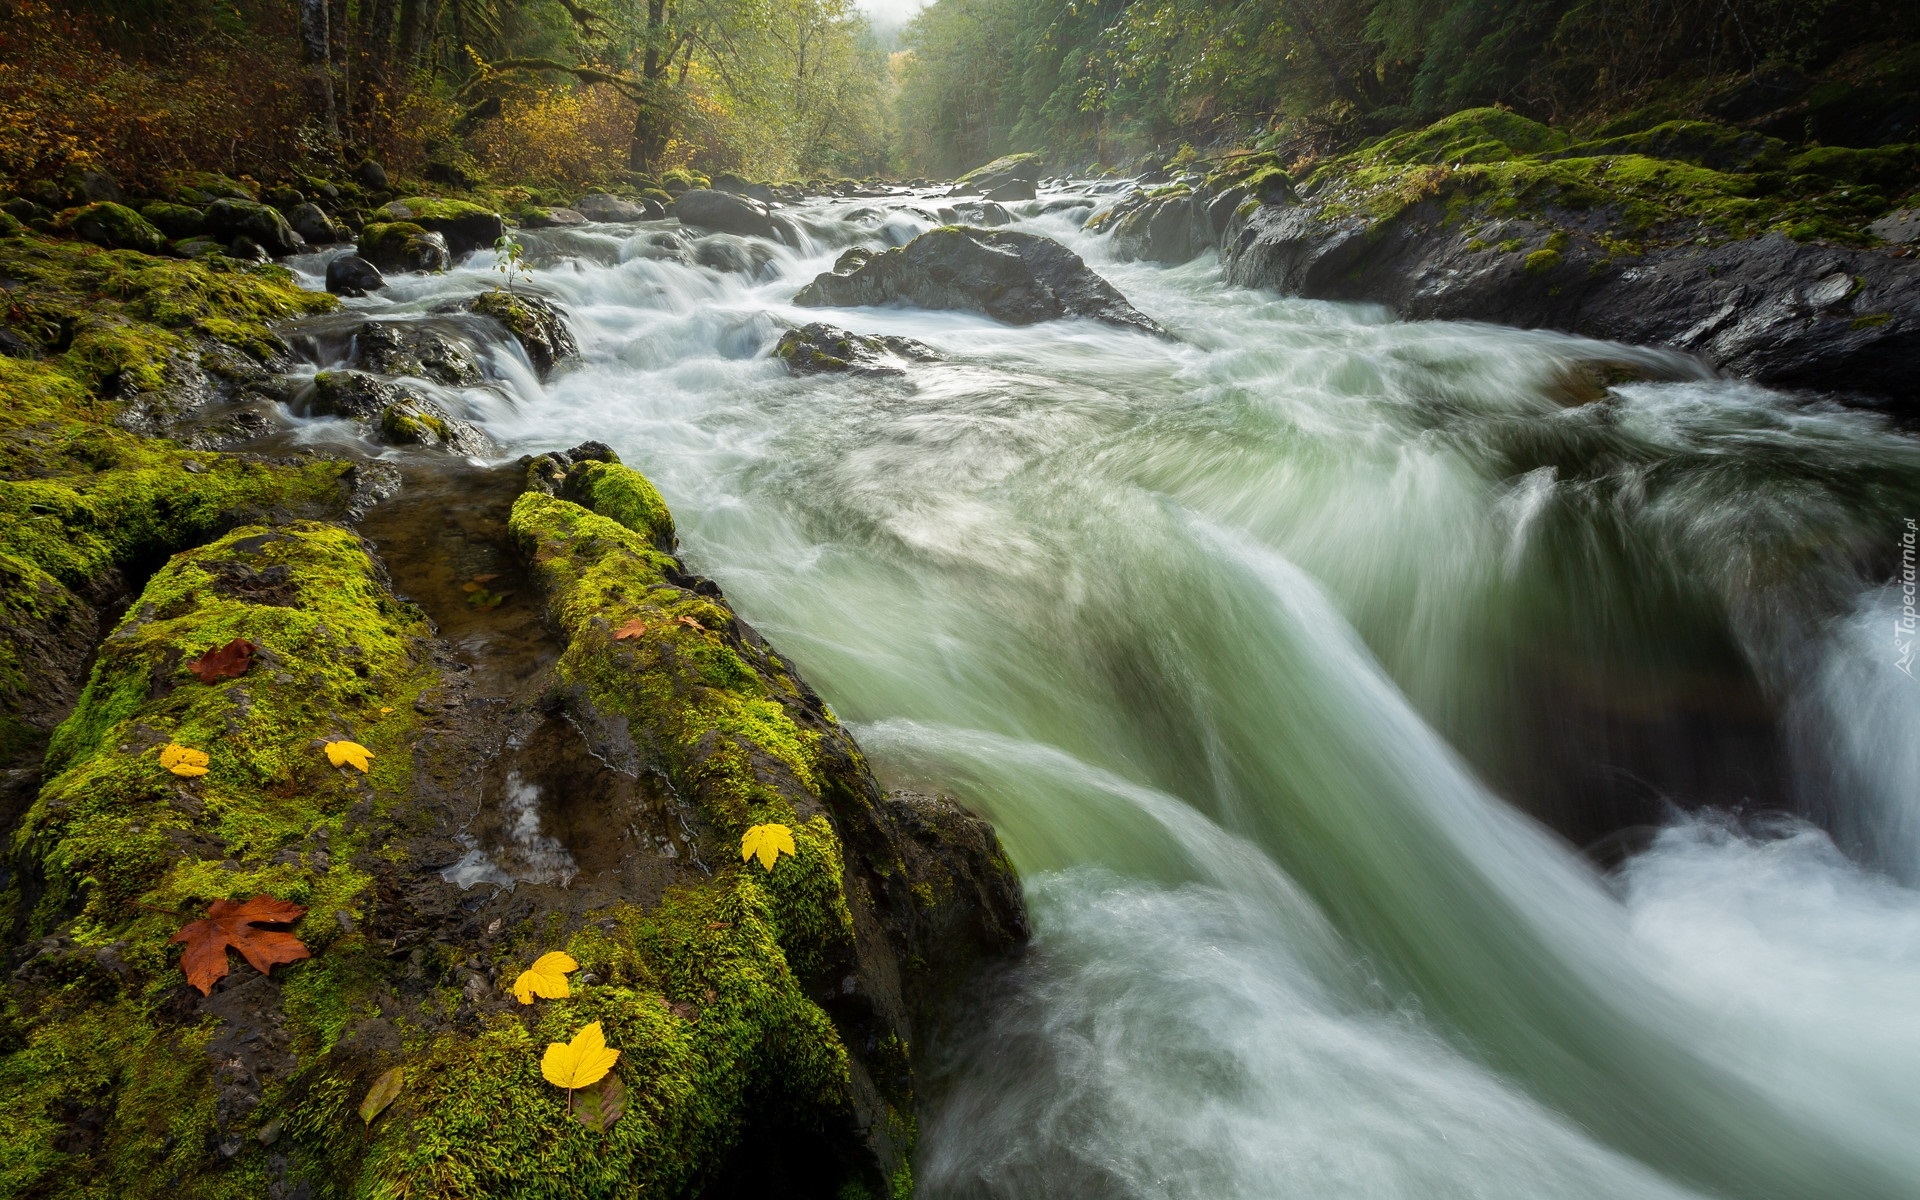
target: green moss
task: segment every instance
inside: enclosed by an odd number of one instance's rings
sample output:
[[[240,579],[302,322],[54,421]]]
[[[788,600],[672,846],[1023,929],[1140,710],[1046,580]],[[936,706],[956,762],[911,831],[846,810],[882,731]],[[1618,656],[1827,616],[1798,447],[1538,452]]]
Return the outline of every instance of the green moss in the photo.
[[[569,473],[567,481],[569,497],[647,538],[654,548],[671,553],[677,543],[672,517],[664,501],[652,484],[642,474],[615,464],[588,461]]]
[[[1028,152],[1008,155],[1004,156],[964,174],[957,179],[955,183],[966,184],[985,176],[1009,171],[1026,164],[1033,164],[1036,169],[1044,163],[1044,156],[1038,153]]]
[[[1564,148],[1570,139],[1563,132],[1498,108],[1477,108],[1456,113],[1421,130],[1392,136],[1375,144],[1371,155],[1385,161],[1411,165],[1493,161]]]
[[[1880,313],[1868,314],[1857,317],[1850,323],[1850,328],[1856,331],[1877,328],[1890,322],[1893,316],[1889,311]]]
[[[110,249],[134,250],[149,254],[158,254],[166,248],[167,237],[133,209],[115,203],[95,203],[62,215],[59,224],[79,238]]]
[[[437,197],[414,196],[391,202],[377,210],[373,216],[384,222],[423,224],[456,220],[465,217],[486,217],[494,215],[492,211],[480,205],[467,201]]]

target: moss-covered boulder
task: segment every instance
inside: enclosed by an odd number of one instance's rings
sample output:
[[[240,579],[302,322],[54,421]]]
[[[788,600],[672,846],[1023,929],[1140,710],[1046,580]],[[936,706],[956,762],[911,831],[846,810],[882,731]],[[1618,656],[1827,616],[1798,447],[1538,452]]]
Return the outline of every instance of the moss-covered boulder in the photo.
[[[167,237],[135,211],[117,203],[103,202],[91,204],[67,214],[63,219],[65,226],[77,237],[109,249],[134,250],[149,254],[159,254],[167,248]]]
[[[370,222],[363,227],[357,243],[358,254],[384,273],[445,271],[452,263],[447,243],[441,235],[409,221]]]
[[[559,308],[549,300],[532,295],[497,289],[478,296],[466,303],[467,310],[499,322],[520,344],[538,373],[544,378],[561,362],[578,356],[578,346]]]
[[[491,439],[469,422],[451,416],[440,403],[415,388],[383,380],[359,371],[339,370],[318,373],[301,407],[307,415],[337,417],[362,423],[373,436],[390,444],[441,447],[464,455],[483,455],[494,451]]]
[[[306,242],[295,233],[282,213],[271,206],[247,200],[219,199],[209,204],[205,210],[206,226],[211,233],[232,244],[243,238],[249,239],[275,258],[306,250]]]
[[[949,803],[879,793],[847,734],[785,663],[673,554],[672,518],[646,480],[592,447],[535,462],[509,528],[562,649],[530,704],[480,703],[420,611],[396,598],[364,541],[337,524],[294,522],[241,528],[165,564],[102,647],[83,698],[55,740],[49,780],[14,840],[13,899],[28,947],[0,1000],[0,1188],[47,1197],[146,1193],[155,1179],[191,1196],[366,1195],[674,1196],[744,1192],[881,1197],[910,1188],[914,1039],[956,972],[1024,935],[1017,891],[988,829]],[[170,937],[214,900],[269,895],[306,909],[292,929],[311,956],[262,974],[239,962],[203,996],[187,983]],[[483,797],[543,786],[570,887],[523,877],[514,890],[461,884],[459,836],[485,825]],[[627,1110],[609,1129],[587,1128],[540,1072],[541,1052],[595,1021],[616,1050]],[[564,997],[521,1005],[509,985],[536,956],[558,948],[578,962]],[[244,674],[207,681],[189,669],[200,652],[238,637],[257,647]],[[738,855],[743,833],[760,822],[786,825],[794,845],[767,869]],[[378,1078],[399,1069],[398,1097],[367,1127],[356,1110]],[[205,774],[171,774],[160,754],[171,743],[203,751]],[[370,750],[365,772],[325,752],[342,740]],[[593,817],[594,796],[618,800],[618,822]]]
[[[1006,184],[1021,183],[1031,186],[1037,184],[1044,164],[1044,156],[1037,153],[1019,153],[1005,156],[965,173],[956,180],[957,191],[988,193]]]
[[[443,198],[415,196],[387,203],[373,215],[377,221],[409,223],[441,235],[451,255],[457,259],[476,250],[491,248],[506,232],[505,221],[499,213],[470,202]]]
[[[156,200],[141,207],[141,215],[170,239],[184,239],[199,236],[206,231],[205,214],[201,209],[185,205]]]

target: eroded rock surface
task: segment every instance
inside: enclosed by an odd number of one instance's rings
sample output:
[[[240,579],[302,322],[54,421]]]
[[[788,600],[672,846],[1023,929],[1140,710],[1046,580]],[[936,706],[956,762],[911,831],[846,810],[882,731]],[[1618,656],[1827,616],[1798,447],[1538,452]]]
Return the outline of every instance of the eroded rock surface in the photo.
[[[795,295],[796,305],[853,307],[903,304],[930,309],[976,311],[1016,326],[1069,317],[1083,317],[1164,337],[1166,331],[1138,310],[1070,250],[1047,238],[1014,231],[948,227],[924,233],[906,246],[875,254],[847,270],[824,273]]]

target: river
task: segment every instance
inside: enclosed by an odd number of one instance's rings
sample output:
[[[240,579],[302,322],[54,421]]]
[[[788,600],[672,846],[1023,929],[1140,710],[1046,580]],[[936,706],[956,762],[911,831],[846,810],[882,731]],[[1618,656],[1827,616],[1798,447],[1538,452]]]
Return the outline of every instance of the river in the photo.
[[[1901,542],[1920,512],[1920,443],[1878,417],[1712,378],[1677,356],[1496,327],[1396,322],[1384,311],[1230,289],[1211,258],[1175,268],[1113,262],[1104,242],[1035,203],[1015,225],[1068,243],[1178,341],[1069,321],[1016,329],[957,312],[797,310],[790,298],[848,243],[893,244],[936,223],[904,198],[799,205],[807,249],[776,248],[755,273],[714,271],[655,243],[672,223],[528,234],[529,285],[567,308],[583,359],[543,386],[519,357],[495,356],[488,387],[443,393],[515,456],[601,439],[656,482],[674,510],[690,565],[713,577],[849,723],[887,784],[951,792],[994,821],[1027,886],[1037,934],[1025,959],[979,984],[961,1031],[934,1048],[915,1173],[929,1197],[1774,1197],[1920,1197],[1920,814],[1920,690],[1899,662]],[[924,340],[943,356],[896,377],[792,376],[767,354],[783,325],[817,320]],[[356,309],[407,314],[499,281],[484,253],[447,276],[403,277]],[[744,259],[745,242],[720,235],[707,250]],[[312,422],[297,436],[326,443],[338,423]]]

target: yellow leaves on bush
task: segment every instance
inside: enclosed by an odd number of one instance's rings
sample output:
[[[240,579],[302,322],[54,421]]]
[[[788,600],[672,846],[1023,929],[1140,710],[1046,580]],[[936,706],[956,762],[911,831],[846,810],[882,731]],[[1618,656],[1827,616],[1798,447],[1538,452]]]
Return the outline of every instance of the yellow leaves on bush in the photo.
[[[374,1082],[357,1110],[367,1126],[399,1096],[404,1080],[404,1066],[395,1066],[380,1075]]]
[[[625,167],[634,119],[634,104],[609,86],[596,85],[588,87],[508,88],[500,119],[487,121],[467,139],[476,156],[499,177],[532,183],[562,184],[576,188],[592,184]]]
[[[210,758],[205,752],[170,742],[160,752],[160,764],[175,775],[186,777],[202,776],[208,773]]]
[[[324,749],[329,762],[335,767],[350,765],[364,773],[369,771],[372,754],[367,748],[355,742],[342,740],[326,742]]]
[[[568,998],[570,991],[567,974],[578,969],[578,963],[564,952],[550,952],[543,955],[516,978],[512,989],[515,996],[522,1005],[531,1004],[536,996],[549,999]]]
[[[620,1052],[606,1046],[600,1023],[596,1021],[582,1028],[569,1043],[550,1043],[541,1062],[543,1077],[554,1086],[568,1089],[570,1111],[572,1090],[590,1086],[605,1077],[619,1058]]]
[[[798,855],[790,828],[786,825],[774,823],[754,826],[747,831],[742,842],[742,862],[757,857],[765,870],[771,872],[779,854]]]

